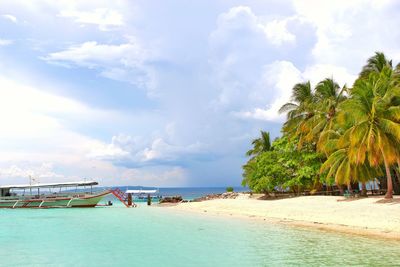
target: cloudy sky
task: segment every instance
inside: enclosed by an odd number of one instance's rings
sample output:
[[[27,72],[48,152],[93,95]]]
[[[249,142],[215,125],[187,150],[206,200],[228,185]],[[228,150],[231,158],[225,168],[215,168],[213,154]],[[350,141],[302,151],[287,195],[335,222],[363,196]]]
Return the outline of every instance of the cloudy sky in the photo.
[[[30,174],[42,182],[72,180],[83,178],[94,179],[105,185],[194,186],[214,186],[239,185],[241,180],[241,166],[246,160],[244,155],[252,138],[257,137],[261,128],[277,136],[284,117],[276,112],[280,106],[289,100],[291,87],[297,82],[309,80],[314,83],[326,77],[333,77],[341,84],[351,85],[366,59],[376,51],[383,51],[396,62],[400,60],[400,2],[393,0],[298,1],[268,0],[214,0],[190,1],[186,0],[42,1],[5,0],[0,2],[0,184],[27,182]]]

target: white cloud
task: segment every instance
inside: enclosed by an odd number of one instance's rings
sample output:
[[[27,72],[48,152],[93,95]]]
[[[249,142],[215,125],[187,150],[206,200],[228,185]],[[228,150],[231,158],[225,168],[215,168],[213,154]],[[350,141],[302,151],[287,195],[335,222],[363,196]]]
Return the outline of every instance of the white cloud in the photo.
[[[0,96],[0,121],[2,122],[0,136],[4,138],[14,138],[30,136],[32,138],[49,136],[62,129],[62,124],[57,120],[57,116],[65,114],[73,114],[78,115],[87,114],[91,111],[79,102],[66,98],[49,94],[6,78],[0,76],[0,83],[1,89]]]
[[[90,11],[65,10],[59,12],[61,17],[73,18],[76,23],[87,24],[93,24],[98,26],[100,30],[105,31],[124,25],[123,16],[118,11],[105,8],[97,8],[96,10]]]
[[[262,27],[258,23],[258,19],[256,15],[252,11],[250,7],[246,6],[237,6],[233,7],[226,12],[219,15],[217,23],[217,28],[229,28],[233,29],[238,28],[236,29],[245,28],[251,28]]]
[[[106,144],[97,141],[92,143],[90,152],[86,155],[90,158],[105,160],[109,160],[127,166],[131,165],[135,166],[148,165],[156,165],[164,163],[181,161],[182,162],[193,156],[203,153],[205,146],[198,142],[193,144],[185,145],[172,144],[165,141],[164,138],[158,137],[149,140],[149,139],[141,137],[132,137],[128,135],[121,134],[116,136],[113,136],[110,144]]]
[[[44,179],[52,178],[53,179],[62,179],[66,176],[56,173],[54,170],[53,164],[48,162],[43,163],[35,166],[27,166],[21,167],[16,165],[12,165],[8,167],[0,168],[0,179],[11,178],[15,179],[16,178],[23,178],[27,179],[30,176],[35,179],[37,183]]]
[[[310,80],[313,85],[326,78],[333,78],[341,85],[351,86],[358,75],[353,68],[354,62],[345,65],[340,63],[351,61],[352,55],[356,51],[347,51],[348,40],[353,38],[353,19],[350,14],[357,14],[361,12],[359,7],[353,3],[343,5],[334,3],[325,4],[319,1],[309,1],[305,4],[294,1],[296,14],[267,21],[262,17],[256,16],[251,8],[241,6],[232,8],[227,12],[219,16],[217,28],[210,36],[210,43],[212,50],[212,59],[217,77],[218,86],[221,91],[216,105],[228,109],[230,113],[239,118],[280,122],[284,121],[284,115],[278,113],[279,108],[285,103],[290,101],[291,91],[295,83]],[[302,46],[297,47],[302,40],[295,37],[298,32],[303,33],[309,30],[317,30],[317,36],[316,43],[310,43],[307,50]],[[299,57],[310,52],[315,56],[306,63],[299,63]],[[290,50],[293,49],[293,58],[289,60],[282,60],[279,54],[283,51],[282,55],[286,57]],[[345,50],[344,54],[351,54],[345,58],[337,52]],[[324,42],[328,43],[330,50],[326,47],[320,50]],[[309,7],[314,5],[321,7],[321,11]],[[261,31],[266,34],[268,41],[263,40]],[[300,28],[310,24],[315,25],[310,28]],[[361,62],[358,62],[356,72],[360,69]],[[294,47],[282,45],[292,43]],[[368,58],[363,54],[363,62]],[[341,46],[336,50],[336,44]],[[240,38],[246,39],[244,43]],[[335,42],[335,47],[330,46]],[[363,47],[368,45],[358,44]],[[378,8],[384,8],[383,4]],[[363,38],[359,38],[358,43]]]
[[[117,173],[116,168],[107,166],[108,163],[97,160],[87,159],[85,155],[91,151],[93,143],[100,142],[95,139],[68,128],[67,126],[71,120],[77,123],[81,120],[102,121],[110,121],[112,116],[105,111],[92,109],[75,100],[47,93],[43,91],[0,76],[0,134],[0,178],[0,183],[26,182],[27,176],[34,175],[40,177],[42,182],[48,182],[63,179],[61,180],[81,179],[85,175],[92,177],[96,172],[91,169],[95,166],[99,170],[104,170],[99,172],[100,177]],[[62,172],[57,172],[52,169],[61,168]]]
[[[237,117],[249,119],[255,119],[269,121],[276,121],[280,122],[283,121],[285,115],[278,112],[281,106],[289,101],[294,83],[295,84],[302,81],[302,74],[291,62],[283,61],[277,61],[265,66],[262,82],[263,81],[264,86],[274,93],[271,97],[267,107],[257,107],[249,111],[233,112]]]
[[[42,59],[50,63],[54,63],[69,66],[74,66],[85,67],[99,70],[102,76],[112,79],[122,81],[129,82],[141,88],[145,88],[150,91],[154,88],[156,83],[154,73],[152,69],[145,63],[153,57],[152,53],[148,49],[144,49],[137,39],[129,37],[129,42],[117,45],[109,44],[100,44],[95,41],[86,42],[78,45],[74,45],[63,51],[51,53]]]
[[[114,164],[113,160],[128,160],[149,161],[175,158],[187,152],[186,148],[151,142],[147,151],[155,156],[145,159],[144,153],[146,146],[143,139],[120,134],[113,137],[110,144],[105,144],[99,140],[89,137],[70,129],[66,125],[68,120],[72,120],[76,123],[85,117],[102,124],[106,121],[115,121],[121,115],[109,115],[109,111],[94,110],[74,100],[45,92],[34,87],[23,84],[0,76],[0,139],[0,184],[28,183],[30,175],[36,178],[40,183],[80,180],[84,178],[97,180],[101,185],[130,184],[140,184],[166,186],[186,184],[187,174],[184,168],[170,164],[166,166],[158,166],[154,164],[144,169],[137,169]]]
[[[161,138],[156,138],[152,143],[150,147],[144,149],[142,153],[143,153],[143,161],[160,160],[171,161],[176,160],[183,156],[187,156],[193,154],[202,153],[202,144],[196,143],[184,146],[176,145],[172,145],[166,142]]]
[[[117,45],[98,44],[95,40],[78,45],[74,45],[63,51],[51,53],[46,57],[44,59],[48,61],[53,61],[70,62],[77,65],[92,68],[108,64],[129,66],[142,63],[146,55],[146,51],[136,42],[131,42],[123,44]]]
[[[398,1],[388,1],[360,0],[348,1],[344,0],[332,1],[304,0],[306,1],[293,1],[293,5],[298,16],[302,16],[316,27],[317,41],[312,52],[316,63],[333,65],[342,67],[344,66],[353,72],[360,70],[361,65],[365,63],[367,58],[373,55],[374,51],[380,51],[394,53],[399,52],[398,45],[400,38],[397,29],[400,22],[400,17],[396,15],[399,8]]]
[[[170,166],[158,167],[156,166],[144,168],[133,168],[117,167],[104,161],[88,161],[80,158],[80,160],[65,164],[58,162],[42,162],[23,161],[16,163],[9,164],[3,163],[0,167],[0,184],[25,184],[29,183],[29,177],[33,178],[35,183],[62,182],[67,182],[88,179],[98,181],[100,186],[131,185],[156,186],[183,186],[187,184],[188,173],[186,169],[178,166]],[[62,167],[63,171],[57,171],[55,166]],[[72,168],[75,170],[71,174],[71,170],[65,170],[65,168]]]
[[[90,152],[86,155],[90,158],[102,159],[107,160],[115,160],[127,158],[135,147],[132,147],[134,140],[133,138],[127,135],[121,135],[123,134],[117,136],[113,136],[110,144],[105,144],[99,141],[92,142]]]
[[[314,86],[319,82],[326,78],[332,78],[342,86],[345,84],[349,87],[351,87],[356,79],[357,78],[357,74],[349,72],[346,67],[336,66],[328,64],[315,64],[306,68],[302,75],[303,75],[304,80],[310,80],[313,86]]]
[[[165,186],[169,187],[178,186],[183,186],[187,185],[188,181],[187,182],[188,174],[184,168],[175,166],[176,167],[160,168],[138,169],[127,169],[121,173],[121,181],[127,184],[131,184],[147,186],[158,186],[156,187]]]
[[[123,158],[129,155],[129,152],[124,150],[112,143],[110,144],[105,144],[101,142],[97,141],[96,143],[92,144],[92,148],[90,152],[86,155],[90,158],[103,159],[107,160],[108,159],[112,159],[112,160],[116,159]]]
[[[220,90],[219,99],[213,103],[218,108],[227,109],[229,113],[241,118],[253,118],[272,121],[281,121],[283,116],[278,114],[279,107],[290,99],[291,89],[295,83],[301,81],[301,72],[295,64],[298,54],[295,47],[302,44],[301,40],[297,42],[296,34],[288,30],[289,25],[295,26],[294,28],[301,31],[308,30],[307,22],[299,16],[293,16],[269,20],[255,15],[249,7],[240,6],[232,8],[227,12],[220,15],[218,19],[217,27],[210,36],[211,59],[215,72],[217,86]],[[292,50],[294,56],[293,60],[281,60],[280,54],[287,56]]]
[[[292,33],[289,32],[287,28],[287,24],[288,20],[286,19],[284,20],[274,20],[270,22],[269,22],[265,25],[264,30],[266,34],[268,39],[275,45],[279,46],[285,43],[294,43],[296,40],[296,36]]]
[[[8,14],[4,14],[0,16],[3,17],[3,18],[8,20],[14,23],[17,23],[17,18],[15,16]]]
[[[5,39],[0,39],[0,46],[5,46],[13,44],[14,41],[13,40]]]
[[[251,8],[247,6],[237,6],[232,8],[227,12],[219,15],[217,23],[217,30],[212,34],[211,38],[225,39],[229,38],[229,34],[236,31],[243,33],[249,32],[257,33],[261,33],[266,40],[275,46],[279,46],[286,43],[292,43],[296,41],[296,36],[288,30],[287,25],[288,21],[297,19],[297,17],[290,17],[286,19],[266,21],[260,17],[256,16]],[[218,34],[218,37],[214,36]],[[245,30],[245,32],[240,31]]]
[[[269,88],[276,94],[271,94],[270,103],[265,107],[255,107],[254,109],[237,112],[232,113],[239,118],[281,122],[284,121],[285,114],[279,114],[279,110],[282,105],[290,101],[293,86],[297,83],[307,81],[309,80],[314,87],[319,82],[326,78],[332,78],[342,86],[345,84],[351,87],[357,76],[356,74],[352,74],[344,67],[322,64],[307,66],[303,72],[296,68],[292,62],[282,61],[277,61],[265,67],[265,71],[262,80],[265,87]]]
[[[218,99],[215,103],[215,106],[226,108],[236,108],[246,102],[248,91],[253,90],[261,72],[262,67],[268,59],[264,56],[268,57],[267,53],[260,56],[256,51],[268,50],[268,42],[262,26],[258,21],[258,19],[249,7],[241,6],[231,8],[229,11],[218,16],[217,27],[209,36],[210,58],[210,62],[214,71],[213,75],[217,87],[220,91]]]

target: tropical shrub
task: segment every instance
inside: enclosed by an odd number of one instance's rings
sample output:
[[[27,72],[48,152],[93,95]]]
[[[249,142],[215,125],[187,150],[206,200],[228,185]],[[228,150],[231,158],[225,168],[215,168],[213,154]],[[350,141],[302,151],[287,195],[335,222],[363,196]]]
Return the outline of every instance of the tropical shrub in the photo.
[[[234,188],[232,187],[227,187],[226,190],[226,192],[233,192],[234,190]]]

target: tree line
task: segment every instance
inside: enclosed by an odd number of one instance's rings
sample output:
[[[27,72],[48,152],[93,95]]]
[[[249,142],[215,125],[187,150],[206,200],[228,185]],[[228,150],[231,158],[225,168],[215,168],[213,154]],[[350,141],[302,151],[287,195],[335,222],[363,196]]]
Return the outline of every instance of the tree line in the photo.
[[[261,136],[252,142],[253,148],[246,153],[250,158],[243,167],[243,185],[248,186],[255,192],[291,191],[297,193],[307,190],[314,192],[333,185],[351,188],[352,184],[362,184],[363,194],[366,194],[366,182],[379,179],[381,186],[387,188],[385,198],[392,198],[394,185],[398,185],[396,192],[400,190],[400,63],[395,66],[382,52],[376,52],[366,63],[352,87],[341,86],[331,78],[324,79],[313,88],[309,81],[295,84],[292,90],[291,102],[284,104],[279,111],[286,114],[286,120],[282,127],[282,135],[271,143],[269,133],[261,130]]]

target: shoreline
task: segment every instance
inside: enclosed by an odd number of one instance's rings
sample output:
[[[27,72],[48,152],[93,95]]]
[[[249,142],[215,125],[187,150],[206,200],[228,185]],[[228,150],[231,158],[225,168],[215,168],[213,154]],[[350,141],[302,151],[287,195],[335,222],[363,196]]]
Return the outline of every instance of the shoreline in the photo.
[[[259,200],[252,198],[242,193],[237,199],[218,199],[195,202],[180,203],[175,205],[161,205],[159,206],[179,212],[188,212],[202,214],[205,216],[213,216],[251,220],[255,220],[266,223],[280,224],[289,226],[352,234],[369,237],[382,238],[400,241],[400,197],[396,197],[390,202],[382,201],[383,197],[373,197],[347,200],[343,201],[343,197],[331,196],[304,196],[286,199],[270,200]]]

